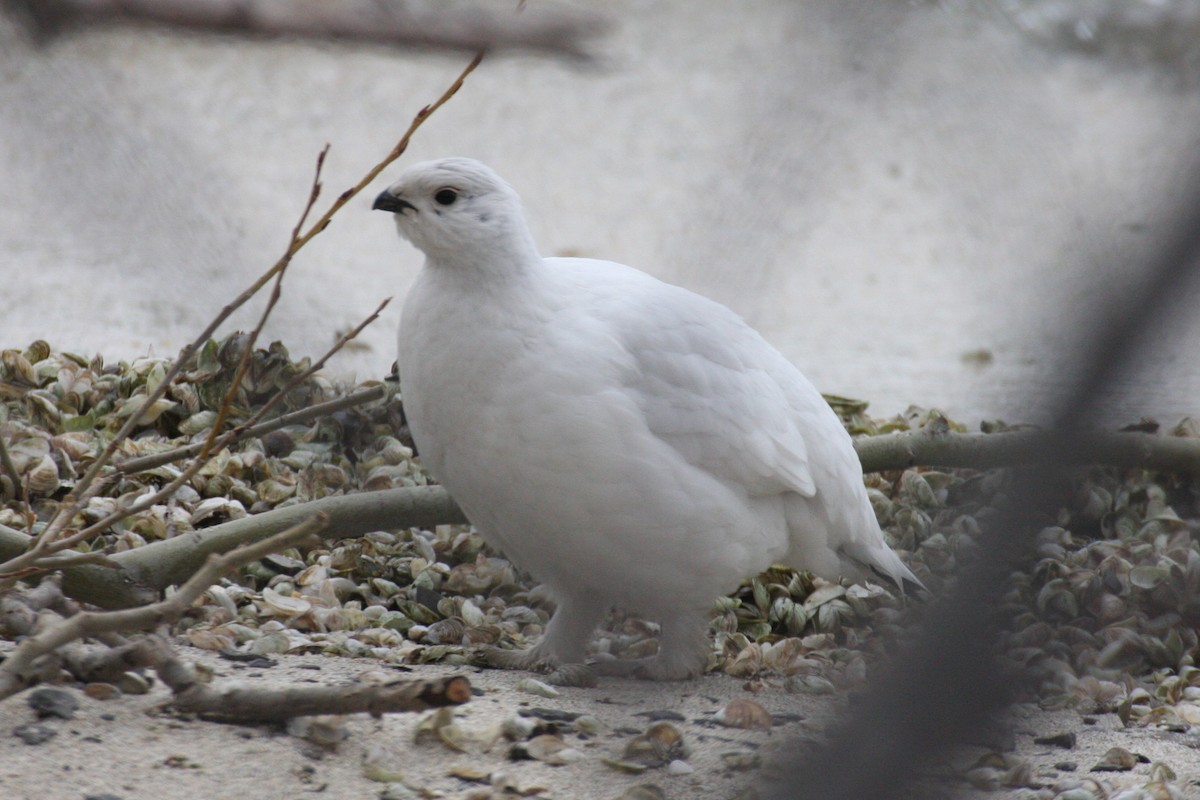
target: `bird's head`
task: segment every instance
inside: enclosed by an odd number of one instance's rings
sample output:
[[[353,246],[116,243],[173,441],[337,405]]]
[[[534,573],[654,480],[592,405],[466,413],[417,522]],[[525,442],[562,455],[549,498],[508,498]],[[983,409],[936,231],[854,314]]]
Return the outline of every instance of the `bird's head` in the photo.
[[[403,172],[397,181],[375,198],[373,209],[393,212],[399,233],[436,263],[469,264],[495,259],[536,257],[536,251],[524,220],[519,197],[509,185],[486,165],[468,158],[448,158],[415,164]]]

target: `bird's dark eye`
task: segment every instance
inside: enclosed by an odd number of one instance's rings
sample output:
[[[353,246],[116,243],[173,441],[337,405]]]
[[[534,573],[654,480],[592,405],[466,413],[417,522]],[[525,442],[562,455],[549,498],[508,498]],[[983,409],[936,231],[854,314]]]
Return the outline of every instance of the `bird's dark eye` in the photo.
[[[435,193],[434,198],[437,203],[444,206],[452,205],[457,199],[460,193],[455,189],[446,187],[439,190]]]

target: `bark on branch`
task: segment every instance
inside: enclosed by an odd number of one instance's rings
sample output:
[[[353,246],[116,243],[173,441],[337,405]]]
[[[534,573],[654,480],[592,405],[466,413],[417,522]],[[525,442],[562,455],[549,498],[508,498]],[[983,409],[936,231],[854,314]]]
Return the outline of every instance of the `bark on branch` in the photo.
[[[233,721],[278,722],[301,716],[332,714],[410,712],[467,702],[471,696],[470,682],[462,676],[428,680],[396,679],[386,684],[352,683],[336,685],[319,685],[257,686],[242,681],[215,685],[199,682],[193,670],[177,658],[164,641],[151,638],[146,641],[156,650],[151,660],[157,674],[174,692],[173,706],[181,711],[199,714],[207,718]]]
[[[33,22],[36,33],[45,40],[66,30],[86,26],[134,23],[149,23],[209,32],[247,34],[256,36],[346,40],[415,47],[438,48],[473,52],[518,49],[582,59],[589,58],[587,43],[609,27],[605,17],[569,8],[538,4],[516,14],[515,7],[499,3],[447,4],[438,0],[193,0],[7,0]]]
[[[854,445],[866,473],[920,466],[963,467],[981,470],[1030,464],[1042,457],[1048,433],[1037,429],[989,434],[930,434],[920,431],[855,439]],[[1130,432],[1126,433],[1092,431],[1075,433],[1060,438],[1064,446],[1055,449],[1055,455],[1060,464],[1100,464],[1168,472],[1200,474],[1200,439]]]
[[[332,497],[254,515],[111,555],[117,569],[91,565],[71,566],[63,570],[63,592],[72,598],[106,608],[125,608],[152,602],[163,588],[186,581],[204,562],[209,555],[223,553],[243,544],[260,541],[319,513],[328,514],[329,522],[322,535],[332,538],[347,538],[378,530],[391,530],[466,522],[465,516],[442,487],[417,487]],[[0,525],[0,560],[29,546],[30,536]]]
[[[467,522],[466,517],[443,488],[434,486],[389,490],[334,497],[262,513],[109,556],[116,568],[87,564],[63,568],[63,591],[70,597],[106,608],[125,608],[152,602],[165,587],[186,581],[210,554],[223,553],[242,544],[258,541],[294,525],[318,512],[328,515],[330,522],[323,536],[344,539],[377,530],[393,530]],[[932,435],[920,432],[862,438],[854,441],[865,471],[874,472],[921,466],[964,467],[982,469],[1028,464],[1040,451],[1037,443],[1047,435],[1037,430],[1002,433]],[[1104,464],[1169,472],[1200,474],[1200,440],[1140,433],[1112,433],[1092,432],[1070,438],[1071,447],[1056,450],[1062,464]],[[0,561],[28,547],[31,539],[24,533],[0,525]]]

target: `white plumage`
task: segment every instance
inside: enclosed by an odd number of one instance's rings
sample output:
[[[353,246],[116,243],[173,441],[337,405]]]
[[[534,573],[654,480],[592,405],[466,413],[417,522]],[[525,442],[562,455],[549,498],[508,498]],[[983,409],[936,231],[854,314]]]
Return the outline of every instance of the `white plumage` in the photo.
[[[404,305],[399,341],[399,369],[406,414],[424,466],[443,483],[487,541],[545,584],[559,605],[543,637],[530,651],[496,658],[505,666],[540,669],[582,661],[594,627],[611,607],[619,607],[660,623],[659,655],[637,666],[638,675],[676,680],[702,673],[706,663],[705,618],[715,598],[775,562],[803,568],[830,579],[881,574],[900,584],[918,581],[885,542],[864,489],[859,461],[839,420],[808,380],[763,338],[726,307],[624,265],[600,260],[541,257],[528,231],[516,192],[490,169],[474,160],[456,158],[416,164],[376,200],[375,208],[394,212],[399,231],[428,257]]]

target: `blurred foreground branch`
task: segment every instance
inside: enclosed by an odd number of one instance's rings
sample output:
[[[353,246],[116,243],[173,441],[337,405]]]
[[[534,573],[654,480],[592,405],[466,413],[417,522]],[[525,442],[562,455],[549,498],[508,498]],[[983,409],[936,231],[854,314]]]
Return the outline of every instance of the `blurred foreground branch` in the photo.
[[[1030,453],[1033,466],[1018,471],[1006,501],[983,523],[977,558],[963,569],[952,590],[931,605],[922,633],[869,689],[848,717],[833,730],[828,742],[799,756],[793,750],[760,795],[768,800],[806,798],[837,800],[882,799],[913,795],[907,788],[922,768],[947,749],[966,740],[1008,704],[1012,694],[1011,676],[1003,675],[994,651],[999,633],[1009,622],[998,610],[1013,566],[1031,558],[1033,533],[1054,518],[1054,511],[1063,500],[1058,488],[1061,470],[1083,447],[1079,429],[1092,423],[1099,399],[1162,328],[1200,264],[1200,183],[1192,182],[1194,189],[1179,199],[1175,216],[1155,251],[1146,253],[1143,270],[1115,287],[1059,341],[1078,336],[1079,349],[1062,348],[1061,353],[1081,352],[1085,355],[1061,366],[1067,390],[1059,397],[1048,399],[1055,423]]]
[[[588,57],[587,43],[608,28],[607,20],[599,15],[565,7],[538,4],[519,13],[506,3],[445,3],[438,0],[184,0],[6,0],[32,23],[35,33],[44,40],[81,27],[135,23],[149,23],[208,32],[246,34],[264,37],[291,37],[324,40],[331,39],[476,52],[521,49],[580,59]]]

